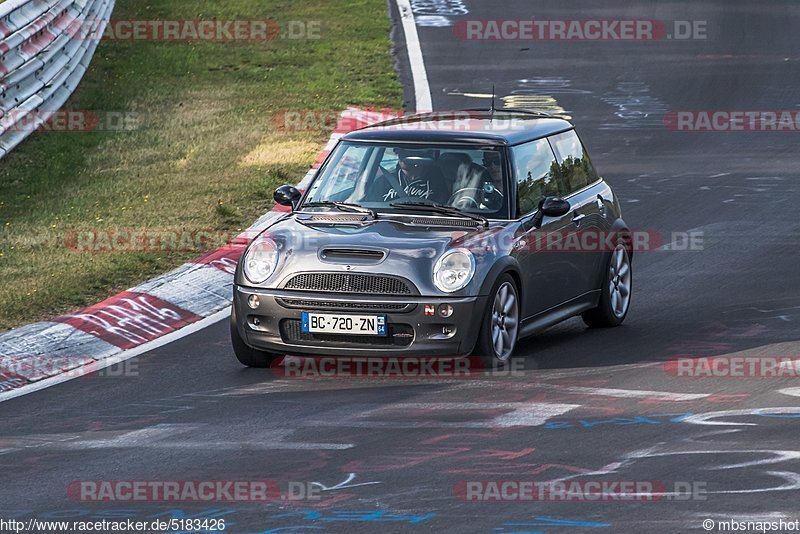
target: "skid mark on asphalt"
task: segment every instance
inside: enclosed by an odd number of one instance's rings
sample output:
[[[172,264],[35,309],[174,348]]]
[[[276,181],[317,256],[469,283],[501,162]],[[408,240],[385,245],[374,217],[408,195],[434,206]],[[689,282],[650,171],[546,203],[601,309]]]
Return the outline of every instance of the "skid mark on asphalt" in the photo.
[[[698,425],[721,426],[757,426],[757,423],[753,423],[737,421],[720,421],[717,419],[736,417],[756,416],[780,418],[800,418],[800,407],[770,407],[767,408],[718,411],[692,415],[688,417],[684,418],[683,422]]]
[[[352,483],[355,479],[357,475],[351,472],[345,480],[336,484],[331,486],[327,486],[319,482],[312,482],[311,484],[319,487],[321,491],[332,491],[370,485],[381,484],[381,481],[375,481],[359,483]]]
[[[628,81],[619,83],[615,91],[602,96],[600,100],[617,109],[613,114],[621,121],[602,124],[601,129],[606,130],[624,130],[634,128],[646,128],[661,129],[665,127],[663,119],[665,114],[669,109],[668,105],[662,100],[652,95],[650,87],[647,83],[638,81]]]
[[[695,425],[717,425],[734,426],[738,428],[711,432],[684,439],[678,444],[661,444],[627,453],[621,458],[592,473],[565,477],[571,479],[580,476],[602,476],[607,475],[624,476],[635,467],[640,468],[643,462],[678,456],[686,459],[679,463],[690,477],[696,477],[698,472],[736,472],[749,469],[754,470],[764,480],[759,487],[752,487],[754,473],[736,473],[711,482],[719,483],[720,489],[704,490],[709,494],[745,494],[784,491],[795,491],[800,489],[800,473],[789,469],[775,470],[765,468],[782,464],[796,466],[800,460],[800,451],[777,449],[736,449],[735,445],[742,439],[729,444],[715,443],[712,438],[725,438],[759,424],[740,420],[718,421],[722,419],[758,416],[762,418],[800,418],[800,407],[772,407],[757,409],[715,411],[683,417],[682,422]],[[652,496],[673,497],[679,495],[674,492],[653,493]],[[748,457],[743,461],[725,461],[725,457],[734,458],[743,456]],[[750,486],[743,488],[735,486],[746,480]],[[710,481],[711,475],[702,475],[703,480]],[[778,478],[780,483],[766,481]],[[696,449],[699,444],[709,448]],[[679,450],[688,445],[691,450]],[[644,497],[649,495],[639,494]]]
[[[756,470],[759,475],[766,480],[779,479],[781,483],[757,487],[736,488],[731,486],[745,481],[752,482],[754,474],[742,473],[712,481],[708,471],[730,472],[800,461],[800,451],[763,449],[727,449],[663,451],[664,445],[660,445],[627,453],[620,460],[612,462],[594,472],[570,475],[556,480],[563,481],[579,478],[583,479],[593,476],[601,477],[611,475],[625,479],[635,467],[641,469],[644,462],[679,456],[684,457],[697,457],[693,460],[687,458],[678,464],[683,467],[687,476],[682,479],[680,473],[671,468],[670,473],[678,480],[698,480],[698,472],[707,473],[701,476],[704,486],[714,483],[725,489],[703,489],[703,494],[744,494],[786,491],[795,491],[800,489],[800,473],[788,470]],[[665,491],[663,492],[640,492],[629,494],[640,498],[661,497],[681,497],[682,491]],[[726,456],[755,456],[754,459],[742,462],[726,463],[719,458]],[[714,464],[715,460],[723,463]]]
[[[798,319],[800,315],[800,305],[791,305],[789,306],[768,307],[754,306],[750,306],[722,312],[725,315],[743,315],[754,316],[761,320],[765,320],[776,319],[785,322],[790,322]]]

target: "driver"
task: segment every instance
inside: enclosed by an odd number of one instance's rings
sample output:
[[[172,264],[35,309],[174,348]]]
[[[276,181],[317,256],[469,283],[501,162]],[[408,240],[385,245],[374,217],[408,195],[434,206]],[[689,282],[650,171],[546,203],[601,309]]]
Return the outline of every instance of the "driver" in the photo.
[[[396,149],[399,160],[396,169],[390,173],[384,170],[377,176],[368,196],[371,200],[389,203],[398,200],[411,201],[415,200],[442,203],[447,202],[449,196],[442,173],[434,163],[432,152],[423,150]]]

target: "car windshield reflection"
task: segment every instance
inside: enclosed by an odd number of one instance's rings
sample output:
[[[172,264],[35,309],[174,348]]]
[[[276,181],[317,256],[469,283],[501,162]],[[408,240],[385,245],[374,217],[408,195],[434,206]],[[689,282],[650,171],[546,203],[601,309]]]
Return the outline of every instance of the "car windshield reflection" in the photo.
[[[478,147],[399,145],[352,143],[344,142],[337,147],[311,188],[304,204],[331,202],[343,202],[377,210],[394,211],[397,204],[419,202],[451,207],[463,212],[488,217],[505,217],[508,213],[506,164],[503,151],[496,147]]]

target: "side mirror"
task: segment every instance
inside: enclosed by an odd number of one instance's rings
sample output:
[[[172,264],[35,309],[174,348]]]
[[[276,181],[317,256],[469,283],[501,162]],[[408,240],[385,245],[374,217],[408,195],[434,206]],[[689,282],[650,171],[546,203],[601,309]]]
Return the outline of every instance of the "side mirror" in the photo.
[[[276,203],[280,205],[292,207],[294,209],[302,196],[301,192],[295,187],[289,185],[285,185],[276,189],[273,196]]]
[[[533,226],[537,229],[541,227],[544,217],[560,217],[566,214],[570,211],[571,207],[569,202],[559,197],[551,197],[546,197],[540,201],[538,211],[534,217],[533,222]]]
[[[552,217],[560,217],[568,213],[571,207],[569,202],[559,197],[547,197],[541,201],[539,206],[540,210],[545,216]]]

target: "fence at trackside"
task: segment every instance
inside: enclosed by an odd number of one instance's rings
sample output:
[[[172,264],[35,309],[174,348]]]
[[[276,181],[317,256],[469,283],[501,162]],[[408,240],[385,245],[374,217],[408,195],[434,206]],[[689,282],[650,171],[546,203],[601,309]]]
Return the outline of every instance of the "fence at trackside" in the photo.
[[[86,70],[104,31],[114,6],[114,0],[8,0],[0,4],[0,159],[58,111],[76,89]],[[76,35],[75,28],[91,27],[90,33]]]

